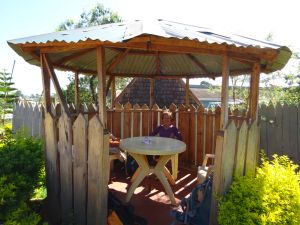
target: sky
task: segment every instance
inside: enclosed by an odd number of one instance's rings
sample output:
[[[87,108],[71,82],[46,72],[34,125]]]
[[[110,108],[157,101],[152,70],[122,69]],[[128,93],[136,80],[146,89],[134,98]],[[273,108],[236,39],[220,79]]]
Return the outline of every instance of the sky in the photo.
[[[131,21],[137,19],[162,19],[185,23],[252,37],[259,39],[264,39],[272,32],[274,43],[287,46],[293,51],[300,52],[300,48],[299,9],[297,0],[274,1],[268,0],[208,0],[187,0],[183,1],[173,0],[106,0],[102,1],[92,0],[28,0],[24,1],[20,0],[1,0],[0,5],[0,71],[6,70],[8,72],[12,71],[14,60],[13,80],[17,89],[21,90],[23,94],[42,94],[42,89],[41,72],[39,67],[28,64],[11,49],[7,44],[7,40],[53,32],[58,26],[61,23],[68,19],[73,19],[75,22],[79,20],[80,14],[84,11],[88,11],[98,3],[102,3],[106,7],[118,13],[124,21]],[[64,87],[67,83],[68,79],[66,73],[58,73],[59,80]]]

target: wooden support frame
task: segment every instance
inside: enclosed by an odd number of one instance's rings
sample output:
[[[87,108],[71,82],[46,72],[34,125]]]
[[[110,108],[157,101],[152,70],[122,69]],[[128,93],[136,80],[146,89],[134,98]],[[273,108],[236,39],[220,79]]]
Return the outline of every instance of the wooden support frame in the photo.
[[[102,124],[105,129],[106,127],[107,122],[106,107],[106,98],[105,94],[106,88],[106,78],[105,59],[105,50],[103,46],[96,48],[97,61],[97,65],[98,85],[98,101],[99,117],[100,121]]]
[[[260,71],[260,65],[257,63],[255,63],[252,68],[251,78],[250,83],[249,104],[249,108],[248,115],[251,120],[251,122],[257,119],[258,113],[258,107],[259,89]]]
[[[66,102],[63,96],[61,88],[58,81],[57,77],[55,73],[54,68],[50,61],[48,56],[46,54],[42,54],[43,62],[46,68],[48,73],[50,76],[54,86],[56,90],[56,92],[58,96],[64,111],[68,116],[70,116],[70,112]]]
[[[224,55],[223,57],[222,68],[222,80],[221,99],[221,110],[220,125],[220,129],[223,130],[224,130],[228,122],[228,95],[229,77],[229,59],[228,55]]]

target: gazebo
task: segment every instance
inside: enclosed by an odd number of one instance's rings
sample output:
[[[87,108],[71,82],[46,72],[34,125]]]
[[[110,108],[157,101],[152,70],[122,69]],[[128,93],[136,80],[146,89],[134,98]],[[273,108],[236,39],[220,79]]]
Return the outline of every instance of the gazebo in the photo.
[[[215,150],[215,168],[213,190],[216,194],[224,194],[232,181],[233,174],[242,175],[254,172],[257,160],[259,142],[258,121],[257,115],[260,73],[270,73],[283,68],[291,56],[291,52],[287,47],[238,35],[220,33],[207,28],[163,20],[158,20],[151,22],[139,21],[125,22],[51,33],[8,41],[9,45],[27,62],[41,67],[43,80],[45,109],[44,122],[44,133],[48,203],[49,210],[51,214],[51,223],[56,224],[63,222],[67,223],[72,215],[76,224],[106,224],[107,208],[107,191],[109,160],[108,133],[108,120],[105,95],[110,86],[114,97],[115,89],[115,77],[141,77],[150,79],[150,91],[153,90],[153,80],[158,79],[171,79],[186,78],[186,91],[189,86],[189,78],[214,77],[222,77],[222,99],[220,116],[217,126]],[[63,96],[56,74],[55,69],[66,71],[73,71],[75,75],[75,87],[76,105],[79,105],[78,90],[78,75],[96,76],[98,80],[98,105],[97,115],[87,120],[80,111],[71,112]],[[247,120],[238,130],[233,123],[228,123],[228,81],[230,75],[237,76],[243,74],[251,74],[249,101]],[[55,115],[51,112],[50,85],[52,80],[62,107],[61,114]],[[216,224],[217,206],[216,199],[212,199],[211,224]],[[186,106],[190,105],[188,95],[186,95]],[[150,98],[150,111],[153,102]]]

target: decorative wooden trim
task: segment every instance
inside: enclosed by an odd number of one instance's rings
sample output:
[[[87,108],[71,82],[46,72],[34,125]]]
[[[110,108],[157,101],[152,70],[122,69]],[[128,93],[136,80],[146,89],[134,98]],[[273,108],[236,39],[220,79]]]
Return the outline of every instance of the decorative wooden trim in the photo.
[[[227,55],[225,55],[223,56],[222,69],[222,80],[221,99],[221,108],[220,127],[223,131],[228,122],[228,95],[229,77],[229,59]]]

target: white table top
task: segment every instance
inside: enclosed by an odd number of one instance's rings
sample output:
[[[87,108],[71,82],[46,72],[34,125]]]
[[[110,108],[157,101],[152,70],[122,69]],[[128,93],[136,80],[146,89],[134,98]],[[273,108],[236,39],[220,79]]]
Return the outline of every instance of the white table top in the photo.
[[[123,139],[121,139],[120,144],[120,148],[127,151],[127,152],[132,153],[150,155],[170,155],[180,153],[185,151],[186,149],[186,144],[183,142],[179,140],[170,138],[159,137],[153,136],[149,136],[147,137],[144,136],[140,137],[135,137]]]

